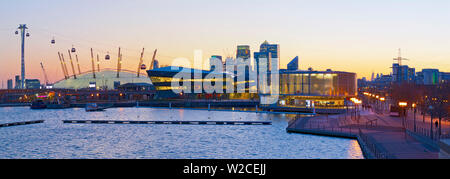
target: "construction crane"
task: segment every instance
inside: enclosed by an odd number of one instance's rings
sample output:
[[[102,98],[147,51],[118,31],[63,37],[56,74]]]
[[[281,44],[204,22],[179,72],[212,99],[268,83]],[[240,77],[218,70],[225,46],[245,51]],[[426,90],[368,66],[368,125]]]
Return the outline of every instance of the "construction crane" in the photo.
[[[119,46],[118,57],[117,72],[117,78],[120,78],[121,65],[122,61],[121,62],[122,55],[120,50],[121,50]]]
[[[93,50],[91,47],[91,58],[92,66],[93,78],[95,79],[96,78],[95,71],[95,66],[94,61]]]
[[[47,87],[49,83],[48,80],[47,74],[44,67],[42,61],[40,64],[44,75],[45,81],[45,86]]]
[[[143,64],[143,60],[144,50],[145,50],[143,47],[141,54],[138,68],[137,73],[137,77],[140,77],[140,71]]]
[[[402,58],[401,55],[402,57],[401,53],[401,49],[399,49],[398,56],[397,58],[394,58],[394,61],[397,61],[400,67],[401,65],[402,67],[402,61],[406,60],[407,61],[410,59]]]
[[[71,50],[68,50],[69,58],[71,64],[72,70],[74,77],[74,79],[78,79],[77,78],[74,66],[73,61],[71,55]]]
[[[64,76],[65,79],[67,79],[66,72],[65,71],[63,62],[61,56],[60,52],[58,52],[59,59],[61,64],[61,66]]]
[[[153,70],[154,66],[155,59],[157,51],[157,49],[155,49],[152,59],[149,70]]]

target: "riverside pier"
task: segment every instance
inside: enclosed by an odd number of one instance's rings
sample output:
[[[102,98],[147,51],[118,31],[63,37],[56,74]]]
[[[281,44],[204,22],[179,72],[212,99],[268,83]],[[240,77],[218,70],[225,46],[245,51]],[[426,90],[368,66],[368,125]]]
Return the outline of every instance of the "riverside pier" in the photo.
[[[0,128],[5,127],[19,126],[23,125],[27,125],[34,124],[42,123],[45,121],[43,120],[37,120],[33,121],[29,121],[19,122],[10,123],[0,124]]]
[[[103,120],[65,120],[62,122],[66,123],[77,124],[150,124],[171,125],[270,125],[273,123],[269,121],[125,121]]]

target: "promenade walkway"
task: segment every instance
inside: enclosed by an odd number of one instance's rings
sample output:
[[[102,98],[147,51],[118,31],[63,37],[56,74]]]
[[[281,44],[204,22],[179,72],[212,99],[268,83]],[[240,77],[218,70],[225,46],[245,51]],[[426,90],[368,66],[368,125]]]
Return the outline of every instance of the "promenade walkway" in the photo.
[[[350,115],[316,116],[317,117],[300,118],[290,123],[287,129],[288,132],[301,133],[330,136],[345,137],[357,139],[360,144],[366,158],[373,159],[439,159],[439,149],[430,145],[426,144],[407,134],[405,130],[402,126],[401,118],[394,118],[381,115],[368,111],[362,111],[358,121],[354,116],[351,120]]]

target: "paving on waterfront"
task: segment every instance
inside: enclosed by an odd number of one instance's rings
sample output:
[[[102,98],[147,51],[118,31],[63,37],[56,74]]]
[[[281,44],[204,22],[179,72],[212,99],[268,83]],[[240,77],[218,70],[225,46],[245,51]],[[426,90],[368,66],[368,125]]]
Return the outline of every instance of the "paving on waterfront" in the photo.
[[[318,135],[353,138],[357,139],[360,144],[366,158],[373,159],[439,159],[439,149],[410,136],[402,126],[401,118],[396,118],[381,114],[376,114],[369,111],[362,111],[359,120],[356,120],[354,116],[348,115],[319,116],[313,117],[302,117],[290,123],[287,129],[288,132],[313,134]]]

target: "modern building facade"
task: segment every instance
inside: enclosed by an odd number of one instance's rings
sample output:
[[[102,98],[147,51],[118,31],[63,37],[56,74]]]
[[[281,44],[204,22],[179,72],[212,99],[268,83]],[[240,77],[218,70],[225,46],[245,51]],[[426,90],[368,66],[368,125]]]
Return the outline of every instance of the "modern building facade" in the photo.
[[[12,79],[8,79],[7,82],[7,89],[13,89],[13,80]]]
[[[398,63],[394,63],[392,67],[393,71],[393,82],[396,83],[414,83],[415,81],[415,77],[416,73],[415,72],[415,68],[410,68],[406,65],[401,65],[401,67]]]
[[[438,69],[424,69],[422,70],[423,80],[423,84],[426,85],[435,85],[440,83],[439,77],[439,73],[440,74]]]
[[[238,47],[237,45],[236,59],[242,58],[243,59],[250,59],[251,57],[251,55],[250,46],[246,45],[239,45]]]
[[[292,71],[300,70],[299,69],[299,58],[297,55],[289,64],[288,62],[287,69],[287,70]]]
[[[15,87],[13,88],[17,89],[21,89],[21,82],[20,77],[21,76],[17,75],[15,77]]]
[[[222,56],[218,55],[212,55],[210,59],[210,60],[216,59],[221,61],[222,63],[222,65],[223,67]],[[214,65],[213,64],[211,60],[210,62],[210,71],[214,71],[217,67]]]
[[[40,80],[36,79],[26,79],[25,82],[25,88],[28,89],[41,89],[41,87]]]
[[[275,68],[280,69],[280,65],[279,64],[280,60],[279,58],[280,52],[280,48],[278,44],[270,44],[269,42],[265,41],[260,47],[260,51],[254,53],[255,65],[254,65],[259,75],[259,72],[260,66],[267,66],[267,68],[268,72],[272,71],[272,67],[277,67]],[[268,60],[264,62],[260,59],[264,59],[263,58]]]
[[[450,82],[450,73],[448,72],[440,72],[440,77],[441,83],[446,83]]]
[[[218,72],[208,71],[181,67],[170,66],[157,69],[149,70],[147,72],[157,92],[156,95],[156,99],[215,99],[219,100],[228,99],[241,99],[250,100],[255,99],[259,96],[255,93],[250,93],[248,88],[250,88],[249,81],[238,81],[237,77],[234,74],[225,72],[219,73]],[[221,93],[214,90],[214,86],[218,83],[222,83]],[[237,87],[243,83],[245,88],[243,92],[238,92]],[[210,83],[212,86],[204,86],[205,82]],[[212,75],[222,78],[210,78],[211,74]],[[173,82],[178,83],[176,86],[171,85]]]
[[[357,92],[356,74],[354,73],[334,71],[329,70],[327,71],[290,71],[289,70],[280,72],[280,95],[277,104],[268,105],[264,105],[264,107],[272,110],[291,111],[298,111],[311,112],[313,108],[319,111],[328,110],[333,110],[337,113],[342,112],[345,107],[347,98],[356,96]]]

